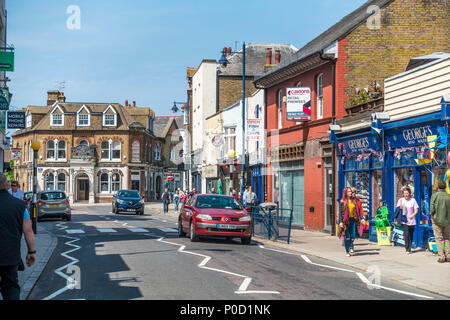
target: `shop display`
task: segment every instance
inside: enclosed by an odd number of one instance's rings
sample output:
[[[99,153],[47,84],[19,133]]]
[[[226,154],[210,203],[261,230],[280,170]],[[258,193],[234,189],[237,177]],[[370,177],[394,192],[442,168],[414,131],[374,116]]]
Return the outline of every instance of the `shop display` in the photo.
[[[357,172],[356,175],[356,179],[354,187],[358,190],[356,195],[359,199],[361,201],[361,205],[365,214],[369,214],[369,192],[370,188],[369,181],[369,174],[366,172]]]

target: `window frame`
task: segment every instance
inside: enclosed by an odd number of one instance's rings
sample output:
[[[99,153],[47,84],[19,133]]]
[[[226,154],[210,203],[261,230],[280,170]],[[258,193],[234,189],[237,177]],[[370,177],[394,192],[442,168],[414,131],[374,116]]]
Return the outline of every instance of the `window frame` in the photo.
[[[323,119],[324,114],[323,101],[323,73],[322,73],[317,76],[316,81],[316,114],[317,120]]]
[[[283,127],[283,123],[282,119],[283,115],[283,89],[279,89],[277,93],[277,104],[278,122],[278,129],[282,129]]]

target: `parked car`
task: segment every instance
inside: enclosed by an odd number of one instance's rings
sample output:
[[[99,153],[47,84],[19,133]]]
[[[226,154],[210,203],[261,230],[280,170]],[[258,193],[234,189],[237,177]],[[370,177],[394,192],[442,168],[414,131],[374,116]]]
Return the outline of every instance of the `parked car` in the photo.
[[[37,198],[37,203],[36,210],[37,220],[39,221],[43,218],[60,218],[67,221],[71,221],[71,209],[70,205],[69,200],[64,192],[60,191],[43,191],[38,193]]]
[[[120,190],[113,196],[112,205],[112,213],[117,214],[120,212],[134,212],[139,215],[143,215],[144,213],[145,205],[143,197],[141,197],[138,191],[134,190]]]
[[[33,193],[34,192],[25,192],[24,195],[23,199],[26,205],[27,203],[27,206],[32,197]]]
[[[225,237],[229,239],[237,237],[241,238],[241,244],[251,244],[252,220],[247,210],[241,206],[239,202],[230,196],[211,194],[206,195],[195,195],[191,200],[180,212],[178,223],[178,231],[179,237],[183,237],[188,234],[192,242],[198,241],[200,236]]]

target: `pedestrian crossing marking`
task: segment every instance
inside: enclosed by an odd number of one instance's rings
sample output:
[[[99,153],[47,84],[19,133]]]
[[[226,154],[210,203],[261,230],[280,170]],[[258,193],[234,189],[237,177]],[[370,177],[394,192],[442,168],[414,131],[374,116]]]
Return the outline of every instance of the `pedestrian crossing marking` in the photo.
[[[145,233],[149,232],[148,230],[139,228],[131,229],[129,228],[128,230],[132,232],[138,233],[147,232]]]
[[[169,228],[157,228],[160,230],[167,233],[177,233],[178,231],[177,229]]]
[[[109,228],[97,228],[98,231],[102,233],[113,233],[117,232],[116,230]]]
[[[86,232],[80,229],[72,229],[70,230],[65,230],[67,233],[72,234],[84,233]]]

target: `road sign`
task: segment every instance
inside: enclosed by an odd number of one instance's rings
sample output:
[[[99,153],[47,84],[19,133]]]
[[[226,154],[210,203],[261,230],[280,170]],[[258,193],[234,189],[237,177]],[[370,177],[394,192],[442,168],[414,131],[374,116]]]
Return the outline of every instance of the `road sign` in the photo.
[[[14,52],[6,51],[0,51],[0,71],[14,71]]]
[[[167,173],[167,180],[170,181],[174,180],[173,174],[169,173],[168,175]]]
[[[13,112],[9,111],[7,114],[7,125],[8,129],[25,129],[25,112]]]

